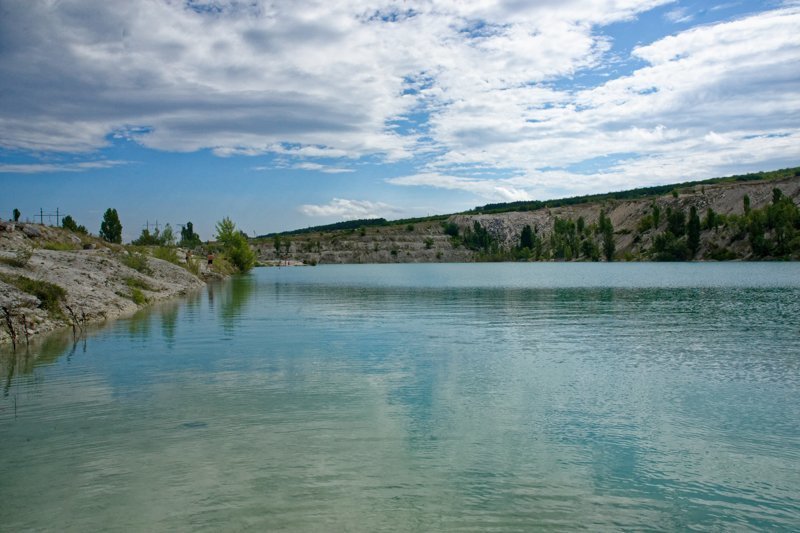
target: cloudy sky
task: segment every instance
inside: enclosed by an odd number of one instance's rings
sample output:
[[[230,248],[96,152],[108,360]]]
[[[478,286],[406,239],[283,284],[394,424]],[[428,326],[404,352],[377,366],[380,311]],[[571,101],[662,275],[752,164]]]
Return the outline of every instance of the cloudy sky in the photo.
[[[229,215],[250,235],[358,218],[420,216],[458,211],[491,202],[550,198],[800,165],[800,1],[774,0],[406,0],[365,1],[357,0],[0,0],[0,217],[7,218],[15,206],[27,217],[59,208],[96,233],[104,209],[117,207],[129,240],[148,222],[195,223],[203,238],[210,238],[214,221]]]

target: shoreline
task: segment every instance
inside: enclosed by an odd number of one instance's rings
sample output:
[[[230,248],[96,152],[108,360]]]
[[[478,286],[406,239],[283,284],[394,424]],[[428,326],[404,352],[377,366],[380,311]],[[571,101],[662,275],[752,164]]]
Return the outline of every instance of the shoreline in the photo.
[[[67,230],[37,224],[0,222],[0,346],[23,346],[47,334],[60,330],[82,331],[87,327],[130,316],[151,305],[185,295],[205,286],[207,281],[226,277],[208,268],[204,260],[195,259],[191,264],[186,264],[186,250],[174,249],[169,261],[153,257],[154,250],[105,243],[94,237],[75,234]]]

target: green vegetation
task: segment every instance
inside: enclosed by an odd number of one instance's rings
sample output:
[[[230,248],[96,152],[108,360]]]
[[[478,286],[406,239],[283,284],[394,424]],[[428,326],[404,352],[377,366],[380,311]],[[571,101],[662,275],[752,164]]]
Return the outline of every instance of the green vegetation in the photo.
[[[170,224],[166,224],[163,230],[159,230],[156,226],[152,234],[147,228],[143,229],[139,237],[130,243],[137,246],[155,246],[170,247],[175,246],[175,236],[172,228]]]
[[[16,268],[23,268],[27,266],[29,262],[32,255],[32,250],[26,248],[22,248],[17,250],[14,257],[6,257],[0,256],[0,262]]]
[[[222,245],[225,258],[241,273],[247,272],[255,266],[256,259],[255,254],[249,245],[247,237],[242,232],[238,230],[230,218],[226,217],[216,224],[216,238]]]
[[[66,215],[62,220],[62,227],[75,233],[86,235],[89,233],[85,226],[77,224],[75,220],[69,215]]]
[[[143,254],[131,251],[126,254],[121,255],[120,261],[125,265],[141,273],[148,274],[153,273],[149,267],[147,257]]]
[[[194,248],[200,245],[201,241],[199,235],[193,231],[193,224],[190,220],[181,230],[181,238],[179,244],[179,246],[186,248]]]
[[[445,234],[454,237],[458,237],[460,231],[458,225],[452,222],[443,223],[443,230]]]
[[[613,261],[615,251],[614,230],[611,220],[607,217],[604,210],[601,210],[598,225],[598,230],[602,237],[602,245],[603,253],[607,261]]]
[[[101,225],[99,236],[106,241],[112,243],[120,244],[122,239],[122,226],[116,209],[108,208],[105,213]]]
[[[177,265],[181,265],[176,249],[173,247],[161,246],[157,246],[153,251],[153,257],[159,259],[164,260]]]
[[[66,299],[66,290],[61,286],[42,280],[36,280],[23,276],[12,276],[0,274],[0,280],[21,290],[36,297],[40,302],[39,307],[46,310],[52,315],[59,315],[61,311],[60,303]]]
[[[152,291],[154,290],[147,282],[138,278],[132,277],[125,277],[124,280],[127,286],[133,289],[136,289]]]
[[[687,247],[689,251],[689,259],[694,258],[699,250],[701,225],[700,219],[697,213],[696,207],[692,206],[690,210],[689,220],[687,226]]]
[[[140,289],[136,288],[130,288],[130,298],[135,304],[140,305],[145,305],[148,301],[146,297]]]
[[[46,241],[40,245],[44,249],[56,251],[72,251],[76,250],[80,248],[80,246],[74,243],[70,242]]]
[[[21,213],[18,208],[14,208],[13,211],[13,220],[14,222],[18,222],[21,215]]]

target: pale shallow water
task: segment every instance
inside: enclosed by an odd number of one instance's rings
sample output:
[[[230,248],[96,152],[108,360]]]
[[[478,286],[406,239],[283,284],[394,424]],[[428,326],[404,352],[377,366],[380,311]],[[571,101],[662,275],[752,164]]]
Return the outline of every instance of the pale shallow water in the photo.
[[[314,268],[264,269],[112,325],[74,346],[69,338],[52,338],[35,362],[20,356],[12,369],[6,362],[0,417],[0,531],[204,531],[419,531],[642,530],[800,530],[800,264],[723,263],[719,264],[517,264],[320,266]]]

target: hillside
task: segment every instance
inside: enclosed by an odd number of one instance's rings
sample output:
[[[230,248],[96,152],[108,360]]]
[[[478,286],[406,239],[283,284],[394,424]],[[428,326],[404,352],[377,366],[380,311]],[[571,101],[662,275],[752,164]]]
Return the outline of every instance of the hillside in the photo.
[[[0,343],[12,341],[12,334],[18,347],[38,335],[61,328],[74,327],[78,335],[87,325],[132,314],[146,305],[192,291],[204,285],[202,278],[211,276],[204,261],[194,261],[186,268],[186,253],[174,249],[162,255],[166,260],[151,256],[158,250],[109,244],[91,236],[74,233],[64,229],[35,224],[24,224],[0,221]]]
[[[642,189],[632,198],[624,200],[626,192],[599,196],[599,201],[589,197],[548,202],[548,206],[532,210],[530,205],[497,204],[470,212],[436,219],[326,231],[307,231],[256,239],[253,243],[261,262],[274,264],[280,261],[301,262],[308,264],[353,263],[458,262],[495,260],[605,260],[606,243],[612,242],[612,260],[719,260],[800,259],[800,217],[796,214],[800,199],[800,176],[796,168],[748,181],[735,177],[658,188],[668,194],[652,195]],[[694,244],[690,235],[692,207],[696,210],[699,226]],[[520,246],[525,226],[531,226],[527,249]],[[610,233],[605,238],[601,212],[610,220]],[[779,205],[773,207],[774,189],[780,190]]]

